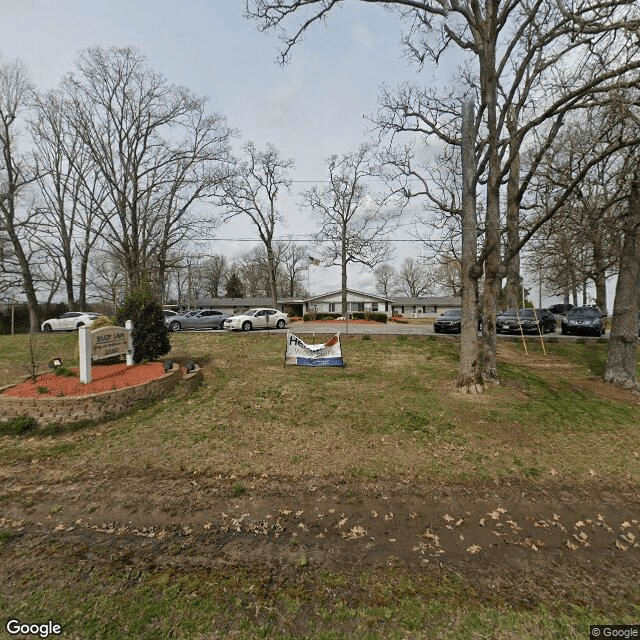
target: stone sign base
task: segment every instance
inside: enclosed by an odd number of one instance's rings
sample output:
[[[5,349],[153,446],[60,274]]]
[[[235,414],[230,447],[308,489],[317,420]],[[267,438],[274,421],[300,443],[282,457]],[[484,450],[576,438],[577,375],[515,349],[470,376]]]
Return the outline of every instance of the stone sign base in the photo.
[[[67,424],[83,420],[101,421],[109,416],[125,412],[138,402],[149,399],[160,399],[170,392],[179,384],[184,385],[185,393],[190,393],[203,378],[202,370],[198,369],[183,376],[183,370],[175,363],[172,369],[161,377],[135,386],[84,396],[77,396],[37,398],[25,398],[5,396],[1,392],[14,385],[0,388],[0,419],[7,420],[25,415],[33,417],[40,426],[51,424]]]

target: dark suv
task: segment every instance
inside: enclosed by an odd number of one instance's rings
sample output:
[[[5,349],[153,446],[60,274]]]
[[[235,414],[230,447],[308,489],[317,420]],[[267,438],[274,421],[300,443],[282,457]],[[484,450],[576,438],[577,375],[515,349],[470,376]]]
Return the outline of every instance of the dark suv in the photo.
[[[564,315],[575,306],[571,304],[567,304],[561,303],[559,304],[555,304],[548,307],[548,310],[552,313],[556,315]]]
[[[440,315],[434,323],[434,333],[454,333],[458,334],[461,333],[461,319],[462,313],[461,309],[449,309]],[[478,318],[478,331],[482,330],[482,320]]]
[[[546,309],[540,309],[526,308],[517,310],[512,308],[502,312],[496,318],[496,333],[503,333],[539,333],[556,332],[556,320],[554,315]]]
[[[597,336],[604,335],[605,330],[600,309],[596,306],[583,306],[579,307],[575,307],[566,313],[561,324],[561,331],[563,335],[573,334],[574,335],[593,335]]]

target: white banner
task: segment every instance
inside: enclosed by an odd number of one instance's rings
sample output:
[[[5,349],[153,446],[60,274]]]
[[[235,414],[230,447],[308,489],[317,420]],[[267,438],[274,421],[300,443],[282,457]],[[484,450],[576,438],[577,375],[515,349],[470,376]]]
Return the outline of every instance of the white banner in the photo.
[[[288,332],[287,337],[285,360],[285,364],[290,364],[302,366],[344,366],[344,362],[342,358],[341,347],[338,333],[325,343],[321,344],[308,345],[299,338],[293,334]]]

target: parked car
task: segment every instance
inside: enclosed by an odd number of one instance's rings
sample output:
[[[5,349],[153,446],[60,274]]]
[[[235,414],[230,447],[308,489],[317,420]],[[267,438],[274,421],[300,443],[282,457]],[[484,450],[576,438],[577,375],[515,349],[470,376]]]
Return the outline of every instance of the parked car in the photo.
[[[605,329],[602,319],[602,315],[599,308],[595,306],[582,306],[575,307],[566,314],[561,323],[561,334],[566,335],[570,334],[577,335],[593,335],[597,336],[604,335]]]
[[[529,308],[517,309],[512,308],[500,313],[496,318],[496,333],[532,333],[536,334],[541,333],[555,332],[557,327],[555,316],[547,309],[537,309]]]
[[[188,312],[182,315],[172,316],[165,319],[165,323],[169,330],[174,331],[179,331],[185,329],[222,329],[224,321],[227,319],[227,315],[221,311],[210,309],[207,309],[195,312]]]
[[[558,303],[560,304],[555,304],[548,307],[548,310],[555,315],[565,315],[568,311],[572,309],[574,305],[570,304]]]
[[[165,318],[174,317],[180,315],[178,312],[171,310],[163,309],[163,314]]]
[[[275,309],[263,308],[254,308],[243,313],[235,315],[226,319],[224,323],[224,329],[248,331],[252,329],[274,328],[281,329],[287,325],[288,321],[288,315]]]
[[[440,315],[438,319],[434,323],[434,333],[461,333],[461,319],[462,313],[461,309],[449,309]],[[482,320],[478,318],[478,330],[480,331],[482,327]]]
[[[45,320],[41,325],[42,332],[61,331],[71,331],[77,329],[81,326],[88,325],[90,326],[93,322],[101,314],[90,312],[67,312],[58,318]]]

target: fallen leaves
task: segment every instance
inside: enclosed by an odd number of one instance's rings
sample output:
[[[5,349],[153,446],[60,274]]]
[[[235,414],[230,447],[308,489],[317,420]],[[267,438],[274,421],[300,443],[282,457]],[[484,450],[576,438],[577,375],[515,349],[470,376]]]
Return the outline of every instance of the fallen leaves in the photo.
[[[366,536],[366,530],[361,526],[357,525],[348,530],[341,533],[342,537],[346,539],[358,539]]]

